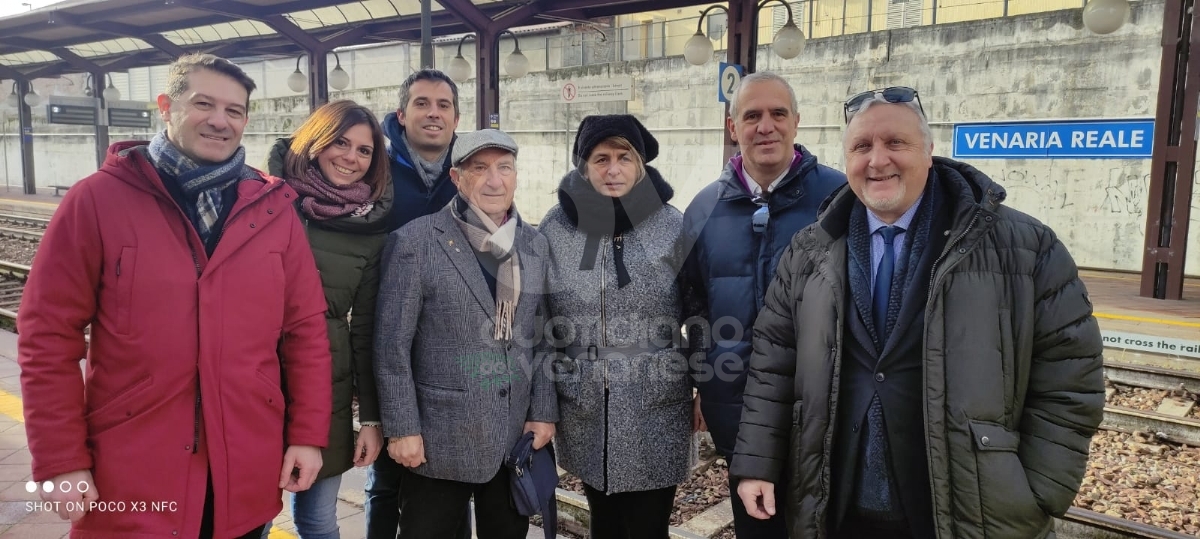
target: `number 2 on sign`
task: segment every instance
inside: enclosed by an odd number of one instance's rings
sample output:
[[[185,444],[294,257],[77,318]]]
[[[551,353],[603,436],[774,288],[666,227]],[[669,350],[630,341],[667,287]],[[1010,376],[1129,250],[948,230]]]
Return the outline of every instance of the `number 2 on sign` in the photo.
[[[726,64],[722,63],[719,75],[719,100],[723,102],[727,102],[732,99],[733,93],[742,76],[740,66],[733,64]]]

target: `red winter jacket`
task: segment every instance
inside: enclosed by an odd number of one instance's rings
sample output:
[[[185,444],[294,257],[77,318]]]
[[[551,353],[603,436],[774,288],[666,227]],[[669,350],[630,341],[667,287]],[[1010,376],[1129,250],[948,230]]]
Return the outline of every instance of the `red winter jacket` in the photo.
[[[114,143],[101,170],[77,183],[65,196],[42,241],[26,285],[18,323],[22,391],[34,480],[42,481],[70,471],[91,469],[100,500],[119,504],[114,512],[92,511],[72,527],[71,538],[137,539],[197,537],[210,470],[214,492],[214,527],[216,539],[241,535],[273,518],[282,509],[278,482],[286,445],[326,446],[331,412],[331,364],[321,284],[306,236],[292,207],[296,193],[276,177],[243,181],[211,260],[184,213],[170,196],[148,159],[132,148],[145,142]],[[84,328],[91,323],[91,342],[83,378],[78,363],[85,353]]]

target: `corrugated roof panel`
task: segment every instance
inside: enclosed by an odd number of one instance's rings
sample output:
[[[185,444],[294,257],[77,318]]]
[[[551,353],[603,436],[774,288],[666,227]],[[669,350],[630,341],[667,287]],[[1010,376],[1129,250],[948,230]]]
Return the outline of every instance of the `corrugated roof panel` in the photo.
[[[4,55],[0,55],[0,65],[13,66],[32,63],[52,62],[60,59],[58,57],[50,53],[42,51],[30,51],[26,52],[15,53]]]
[[[162,35],[177,45],[186,46],[235,39],[240,37],[272,35],[276,33],[270,27],[257,21],[241,20],[225,23],[196,27],[170,32],[164,32]]]
[[[90,57],[152,49],[153,47],[141,40],[129,38],[120,38],[116,39],[82,44],[68,47],[69,50],[82,57]]]

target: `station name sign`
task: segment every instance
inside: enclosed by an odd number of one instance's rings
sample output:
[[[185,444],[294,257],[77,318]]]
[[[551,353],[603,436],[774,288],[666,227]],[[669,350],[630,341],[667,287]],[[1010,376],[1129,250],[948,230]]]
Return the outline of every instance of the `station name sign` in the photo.
[[[1154,119],[1128,119],[1124,120],[1080,120],[1076,121],[980,123],[954,124],[953,158],[1029,159],[1050,158],[1091,159],[1151,159],[1154,130]]]

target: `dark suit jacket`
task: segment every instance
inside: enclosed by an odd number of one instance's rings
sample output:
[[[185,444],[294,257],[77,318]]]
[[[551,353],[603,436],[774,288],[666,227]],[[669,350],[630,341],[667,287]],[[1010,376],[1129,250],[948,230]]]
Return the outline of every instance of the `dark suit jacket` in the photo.
[[[557,422],[558,412],[555,390],[543,357],[534,354],[539,335],[548,264],[548,243],[540,233],[521,221],[515,246],[521,266],[521,292],[513,324],[514,340],[505,342],[492,339],[496,304],[473,251],[448,208],[415,220],[389,235],[382,261],[383,268],[376,314],[376,372],[384,434],[389,438],[421,434],[427,462],[412,471],[428,477],[482,484],[493,477],[522,433],[525,421]]]

